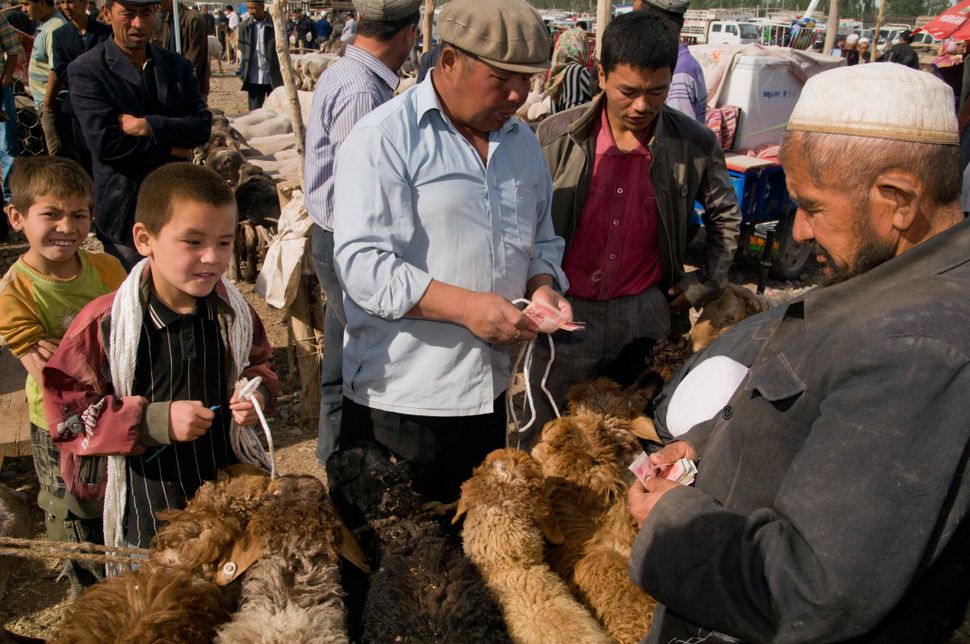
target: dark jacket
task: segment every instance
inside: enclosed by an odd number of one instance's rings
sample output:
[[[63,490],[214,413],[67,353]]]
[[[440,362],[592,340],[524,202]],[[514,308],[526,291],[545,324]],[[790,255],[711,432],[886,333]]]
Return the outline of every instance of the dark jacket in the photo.
[[[201,99],[197,81],[190,64],[185,58],[153,45],[149,46],[158,98],[154,108],[140,72],[110,39],[77,58],[68,68],[72,103],[85,142],[92,156],[95,191],[95,226],[102,234],[131,246],[135,202],[138,186],[148,173],[166,163],[187,160],[172,156],[172,148],[193,149],[209,140],[212,116]],[[122,133],[118,118],[125,113],[146,118],[153,132],[151,137],[139,137]]]
[[[111,27],[98,21],[93,21],[89,19],[86,32],[83,36],[71,22],[56,30],[51,33],[53,54],[52,59],[52,68],[60,82],[64,83],[63,87],[67,89],[67,66],[83,53],[92,49],[105,40],[112,38],[112,32]]]
[[[182,55],[190,61],[198,81],[202,96],[207,96],[209,92],[210,74],[208,51],[208,43],[205,25],[202,14],[180,3],[178,8],[180,29]],[[153,41],[157,46],[174,51],[174,43],[171,32],[172,15],[168,13],[160,13],[155,22],[155,32],[153,36]]]
[[[713,356],[728,356],[751,369],[718,413],[679,436],[694,445],[699,455],[696,486],[673,488],[656,504],[637,537],[630,562],[630,577],[660,602],[648,641],[664,643],[688,636],[719,643],[717,636],[705,639],[698,625],[750,642],[944,642],[950,628],[963,622],[970,576],[970,478],[964,473],[970,453],[970,339],[966,323],[970,315],[970,223],[965,221],[863,274],[836,285],[816,288],[796,301],[744,321],[691,359],[658,398],[655,421],[663,435],[672,394],[689,371]],[[701,391],[689,403],[703,404]]]
[[[709,129],[677,111],[664,105],[658,118],[649,147],[653,157],[650,174],[656,196],[660,218],[659,243],[663,269],[664,288],[680,284],[692,305],[698,307],[718,296],[727,284],[728,270],[734,258],[740,226],[740,213],[735,193],[726,169],[723,153]],[[555,115],[543,121],[537,132],[553,181],[552,215],[556,233],[565,239],[568,251],[586,200],[592,176],[596,128],[603,102],[603,94],[590,103]],[[705,265],[694,272],[685,274],[683,269],[688,224],[696,200],[705,205],[704,219],[709,247]]]
[[[878,62],[891,62],[904,65],[915,69],[919,69],[919,58],[917,52],[909,43],[901,42],[892,47],[890,50],[878,58]]]
[[[252,58],[256,57],[256,44],[254,40],[257,29],[254,18],[249,14],[240,24],[238,38],[238,46],[241,57],[240,75],[242,79],[242,90],[248,90],[250,85],[247,80]],[[274,88],[282,85],[283,81],[278,56],[276,51],[275,32],[273,23],[268,14],[265,18],[266,26],[264,30],[264,49],[268,58],[269,66],[270,85]]]

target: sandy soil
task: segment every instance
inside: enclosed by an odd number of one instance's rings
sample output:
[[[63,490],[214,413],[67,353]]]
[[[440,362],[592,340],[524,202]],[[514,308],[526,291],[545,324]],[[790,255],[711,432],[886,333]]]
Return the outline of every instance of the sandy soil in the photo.
[[[316,427],[304,422],[298,375],[287,353],[287,327],[284,313],[270,307],[253,293],[251,285],[241,284],[240,289],[262,317],[275,353],[275,364],[283,384],[281,401],[269,420],[273,430],[278,469],[283,473],[306,473],[325,478],[324,472],[317,464],[315,456]],[[59,562],[54,559],[19,559],[5,595],[0,598],[0,623],[14,633],[36,637],[50,637],[72,601],[68,581],[59,577]],[[229,73],[228,65],[224,65],[224,73],[220,74],[216,66],[211,85],[210,104],[231,116],[248,112],[246,93],[239,91],[239,79]],[[26,493],[31,500],[36,499],[37,487],[30,458],[8,458],[3,465],[0,481]],[[798,292],[815,283],[817,276],[813,269],[803,280],[789,283],[770,281],[767,293],[770,299],[782,299]],[[9,242],[0,245],[0,275],[27,249],[23,238],[14,233]],[[757,279],[757,267],[739,265],[732,271],[731,280],[752,286]],[[34,506],[32,533],[37,538],[43,538],[43,516]],[[674,361],[685,358],[687,352],[674,348],[666,354]],[[970,636],[964,635],[952,640],[964,644],[970,644]],[[99,246],[96,241],[89,240],[88,245],[95,249]]]

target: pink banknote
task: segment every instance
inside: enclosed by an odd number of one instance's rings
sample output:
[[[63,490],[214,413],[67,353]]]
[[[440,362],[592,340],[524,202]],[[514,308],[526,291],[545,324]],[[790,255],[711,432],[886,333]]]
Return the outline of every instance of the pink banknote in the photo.
[[[573,331],[586,328],[583,322],[567,321],[560,311],[542,302],[537,302],[533,301],[523,310],[523,314],[527,317],[538,327],[538,331],[542,333],[552,333],[560,329],[569,331]]]

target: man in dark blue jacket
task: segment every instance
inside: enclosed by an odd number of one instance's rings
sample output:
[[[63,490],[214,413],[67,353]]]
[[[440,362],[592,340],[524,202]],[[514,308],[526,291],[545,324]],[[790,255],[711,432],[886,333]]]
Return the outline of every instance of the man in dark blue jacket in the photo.
[[[114,36],[77,58],[68,68],[72,106],[77,116],[84,141],[92,157],[95,188],[95,229],[107,252],[116,256],[129,268],[140,258],[133,245],[132,231],[136,195],[140,184],[147,174],[166,163],[191,159],[191,149],[208,141],[211,128],[211,114],[205,107],[190,63],[184,57],[150,44],[157,6],[153,0],[111,0],[105,11]]]

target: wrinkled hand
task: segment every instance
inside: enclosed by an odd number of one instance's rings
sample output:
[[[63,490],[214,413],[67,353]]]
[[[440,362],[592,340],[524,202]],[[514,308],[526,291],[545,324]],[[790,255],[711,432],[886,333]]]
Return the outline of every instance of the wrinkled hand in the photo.
[[[691,304],[681,286],[678,284],[669,289],[667,292],[668,297],[671,298],[669,302],[669,308],[674,312],[681,312],[689,310],[691,308]]]
[[[536,337],[531,321],[523,315],[520,310],[499,294],[475,292],[471,294],[465,302],[462,324],[476,336],[485,341],[495,344],[510,344],[532,340]]]
[[[232,413],[232,417],[236,424],[242,426],[254,425],[260,421],[252,401],[247,399],[245,400],[239,398],[238,388],[234,393],[230,401],[230,409]],[[257,400],[261,409],[265,409],[265,401],[262,393],[257,390],[253,395]]]
[[[151,128],[146,119],[127,114],[121,114],[119,117],[119,126],[124,133],[129,135],[143,137],[149,137],[153,134]]]
[[[649,477],[643,484],[637,479],[628,491],[628,500],[631,512],[637,522],[638,526],[642,526],[655,506],[665,494],[676,487],[680,487],[678,483],[660,477]],[[696,451],[687,441],[674,441],[659,451],[650,455],[650,462],[661,470],[684,458],[696,461]]]
[[[567,298],[548,285],[543,285],[534,290],[530,298],[534,302],[541,302],[560,312],[564,318],[565,323],[573,321],[573,314],[571,305]]]
[[[169,416],[169,435],[173,441],[183,442],[195,440],[204,435],[211,426],[215,413],[203,405],[201,401],[174,401],[170,403]]]

